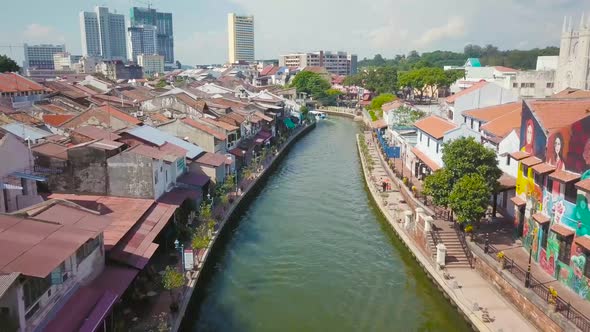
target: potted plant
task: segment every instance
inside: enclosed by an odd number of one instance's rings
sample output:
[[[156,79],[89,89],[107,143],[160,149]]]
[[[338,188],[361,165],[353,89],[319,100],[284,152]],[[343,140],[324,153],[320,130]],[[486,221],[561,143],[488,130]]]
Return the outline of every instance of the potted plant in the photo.
[[[473,243],[474,239],[474,230],[473,225],[469,224],[464,229],[465,233],[469,234],[470,238],[470,239]]]
[[[505,267],[505,255],[503,251],[501,251],[497,253],[497,257],[500,262],[502,269],[506,268]]]
[[[170,312],[175,313],[179,310],[178,300],[175,298],[174,293],[175,290],[184,286],[184,275],[171,266],[167,266],[162,278],[162,281],[164,289],[168,290],[170,294],[172,301],[170,305]]]

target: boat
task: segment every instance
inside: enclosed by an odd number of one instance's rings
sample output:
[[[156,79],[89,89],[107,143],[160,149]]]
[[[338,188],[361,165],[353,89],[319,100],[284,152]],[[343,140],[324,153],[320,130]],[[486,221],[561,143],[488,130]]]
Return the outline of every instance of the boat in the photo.
[[[308,112],[313,115],[316,119],[317,120],[321,120],[326,119],[327,115],[326,113],[319,111],[317,111],[313,110]]]

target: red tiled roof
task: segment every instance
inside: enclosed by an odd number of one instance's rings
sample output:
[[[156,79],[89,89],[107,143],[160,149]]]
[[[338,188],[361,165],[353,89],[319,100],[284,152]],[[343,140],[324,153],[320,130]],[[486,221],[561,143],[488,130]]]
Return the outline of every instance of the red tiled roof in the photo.
[[[430,116],[415,122],[415,127],[433,137],[436,139],[440,139],[443,138],[445,133],[451,130],[458,128],[456,124],[444,119],[437,116]]]
[[[225,155],[214,153],[206,152],[198,158],[195,162],[209,166],[216,167],[218,167],[224,164],[227,157]]]
[[[110,105],[105,105],[97,109],[104,111],[117,118],[123,121],[136,125],[140,125],[142,122],[138,119],[128,114],[123,112],[116,108]]]
[[[482,126],[481,125],[481,130],[500,138],[504,138],[514,130],[519,130],[521,123],[521,118],[522,108],[519,104],[518,108],[501,116],[490,121]]]
[[[230,131],[234,131],[239,129],[239,127],[235,126],[235,125],[220,121],[219,121],[205,117],[204,116],[201,120],[214,125],[225,130]]]
[[[9,93],[21,92],[38,91],[49,91],[48,89],[41,85],[33,81],[14,73],[0,73],[0,92]]]
[[[512,152],[510,155],[512,158],[518,161],[522,160],[530,156],[530,154],[526,152],[522,151],[514,151],[516,152]]]
[[[542,163],[544,161],[536,157],[532,156],[521,160],[520,161],[520,162],[528,167],[531,167],[538,164]]]
[[[514,102],[510,103],[481,108],[464,111],[461,115],[468,117],[478,120],[486,122],[491,121],[509,113],[523,109],[522,108],[522,102]]]
[[[501,187],[505,189],[511,189],[516,187],[516,178],[513,177],[505,173],[503,173],[501,177],[498,179],[498,183],[499,181]]]
[[[518,70],[512,68],[501,66],[496,66],[494,67],[497,71],[504,72],[518,72]]]
[[[206,103],[202,100],[198,100],[194,99],[187,94],[185,93],[180,93],[175,95],[177,99],[181,100],[183,102],[187,105],[198,111],[203,112],[206,108]]]
[[[551,165],[547,163],[541,163],[532,167],[532,168],[536,173],[541,174],[546,174],[555,171],[556,167]]]
[[[395,110],[399,108],[404,105],[404,102],[399,100],[394,100],[394,101],[387,103],[383,104],[382,107],[383,112],[387,113],[393,110]]]
[[[582,90],[576,89],[568,88],[564,90],[551,96],[551,98],[590,98],[590,91],[586,90]]]
[[[82,126],[84,127],[79,127],[73,130],[74,132],[87,137],[91,139],[101,139],[116,140],[122,137],[115,133],[110,132],[105,129],[92,126]]]
[[[175,162],[179,157],[165,151],[160,150],[154,147],[149,146],[147,145],[139,144],[125,151],[125,153],[133,153],[150,158],[159,160],[163,160],[169,163]]]
[[[526,205],[526,201],[520,197],[519,196],[515,196],[510,199],[514,204],[514,205],[518,206],[522,206]]]
[[[532,217],[535,221],[542,225],[550,222],[550,218],[544,214],[542,213],[534,213]]]
[[[411,151],[419,159],[430,168],[433,172],[442,168],[436,162],[431,159],[424,153],[422,151],[415,147],[413,147]]]
[[[45,123],[54,127],[57,127],[71,119],[76,115],[59,114],[55,115],[51,114],[46,114],[44,115],[43,116],[43,120]]]
[[[207,125],[188,118],[186,118],[182,120],[182,122],[188,125],[213,136],[219,140],[226,140],[227,136],[224,134],[219,132]]]
[[[559,99],[555,99],[551,100],[537,100],[525,101],[535,115],[542,127],[550,133],[556,130],[558,130],[590,115],[590,99],[567,100]]]
[[[578,180],[580,179],[580,175],[575,173],[570,172],[561,170],[556,170],[556,171],[550,174],[549,173],[549,178],[565,183],[567,183]]]
[[[387,128],[387,124],[384,119],[380,119],[375,121],[374,120],[371,124],[371,127],[375,129]]]
[[[551,226],[551,230],[556,233],[564,237],[566,237],[571,236],[575,234],[575,231],[568,227],[561,224],[554,224]]]
[[[468,94],[481,88],[488,84],[489,83],[483,80],[482,80],[463,90],[453,95],[446,98],[446,102],[449,103],[453,103],[460,97],[464,95]]]
[[[30,124],[28,125],[35,126],[39,126],[43,124],[43,121],[24,112],[16,112],[8,114],[9,117],[21,123]]]
[[[575,184],[575,187],[588,193],[590,193],[590,179],[585,179]]]

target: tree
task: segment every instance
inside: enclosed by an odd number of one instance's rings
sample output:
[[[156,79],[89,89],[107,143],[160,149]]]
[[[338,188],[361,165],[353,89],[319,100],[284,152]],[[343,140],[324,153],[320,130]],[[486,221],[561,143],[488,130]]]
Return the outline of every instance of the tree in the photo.
[[[434,204],[441,206],[445,208],[449,206],[449,197],[451,193],[453,188],[452,183],[452,174],[445,167],[436,171],[432,174],[427,177],[424,182],[424,188],[423,193],[428,196],[431,196]]]
[[[296,88],[298,93],[306,93],[311,96],[315,98],[320,98],[324,96],[326,92],[331,86],[331,84],[319,74],[313,72],[307,71],[301,71],[294,77],[291,86]]]
[[[480,174],[492,192],[496,192],[499,186],[498,181],[503,172],[498,168],[496,154],[493,150],[485,147],[479,143],[472,137],[463,137],[443,144],[443,153],[442,160],[445,166],[452,174],[452,182],[455,183],[465,176],[472,174]]]
[[[170,294],[173,304],[170,306],[173,311],[177,310],[178,306],[177,301],[174,296],[174,290],[175,290],[184,286],[184,275],[171,266],[167,266],[165,270],[162,278],[162,282],[164,289],[168,290]]]
[[[490,187],[487,184],[485,178],[479,174],[476,173],[463,176],[455,185],[449,197],[449,204],[457,216],[457,223],[476,223],[484,217],[488,206],[491,193]]]
[[[393,101],[398,98],[394,95],[389,93],[384,93],[386,94],[381,94],[376,97],[372,100],[369,108],[372,110],[381,110],[382,105],[389,102]]]
[[[209,235],[209,232],[205,225],[201,225],[196,231],[191,241],[191,248],[197,251],[197,262],[198,260],[198,251],[204,249],[206,249],[209,245],[211,239]]]
[[[299,110],[301,115],[303,119],[307,118],[307,116],[309,112],[309,108],[307,106],[303,105],[302,105]]]
[[[14,60],[5,55],[0,55],[0,73],[9,72],[17,72],[21,69],[20,68]]]
[[[157,88],[162,88],[166,87],[167,83],[165,79],[160,79],[156,85],[154,86]]]

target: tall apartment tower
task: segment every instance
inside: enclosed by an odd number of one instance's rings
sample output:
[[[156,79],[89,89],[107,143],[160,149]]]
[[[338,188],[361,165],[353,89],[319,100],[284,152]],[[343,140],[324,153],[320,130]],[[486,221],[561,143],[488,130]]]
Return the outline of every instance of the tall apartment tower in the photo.
[[[114,14],[109,12],[108,8],[102,7],[96,7],[94,12],[80,12],[80,23],[82,42],[83,55],[88,56],[99,56],[105,59],[117,59],[122,60],[127,57],[125,23],[125,17],[121,14]]]
[[[24,44],[24,62],[23,67],[25,70],[32,69],[44,69],[51,70],[55,69],[54,62],[54,55],[58,53],[62,53],[66,51],[65,45],[48,45],[44,44],[40,45],[32,45]]]
[[[557,71],[556,70],[555,92],[561,91],[567,88],[574,88],[586,90],[590,89],[590,17],[586,21],[583,14],[578,29],[574,30],[573,19],[564,18],[563,26],[561,36],[560,50]]]
[[[230,13],[228,16],[228,38],[229,60],[230,63],[235,63],[240,61],[253,62],[255,59],[254,16],[239,16],[234,13]]]
[[[137,58],[139,54],[153,55],[158,55],[157,30],[156,26],[150,25],[136,25],[128,28],[128,39],[129,59],[134,62],[139,63]]]
[[[134,7],[130,9],[130,19],[131,27],[142,26],[155,26],[157,33],[157,54],[164,56],[166,64],[170,64],[174,63],[174,43],[173,24],[172,13],[167,13],[159,12],[152,8]],[[146,54],[150,54],[145,52],[144,52]]]

